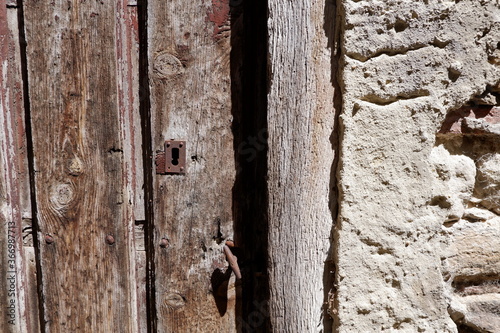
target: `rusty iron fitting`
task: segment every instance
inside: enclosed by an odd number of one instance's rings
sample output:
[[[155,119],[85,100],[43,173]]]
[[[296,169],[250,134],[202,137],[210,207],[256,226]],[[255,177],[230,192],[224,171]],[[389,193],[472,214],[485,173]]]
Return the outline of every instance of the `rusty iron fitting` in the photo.
[[[238,280],[242,278],[241,272],[238,265],[237,261],[237,257],[233,255],[233,254],[228,246],[229,245],[224,245],[223,249],[226,256],[226,258],[231,268],[235,274],[235,275]]]

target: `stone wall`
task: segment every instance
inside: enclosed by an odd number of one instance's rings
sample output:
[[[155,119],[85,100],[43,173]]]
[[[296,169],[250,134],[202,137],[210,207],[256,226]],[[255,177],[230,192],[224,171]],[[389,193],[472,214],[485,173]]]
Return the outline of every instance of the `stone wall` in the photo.
[[[448,312],[461,329],[475,332],[500,332],[500,216],[500,131],[500,108],[486,105],[478,107],[464,107],[449,114],[437,136],[436,144],[431,154],[431,160],[435,168],[436,188],[439,192],[437,205],[448,214],[443,225],[443,241],[446,245],[443,250],[443,278],[446,284],[446,295],[449,305]]]
[[[344,26],[341,34],[343,71],[339,80],[342,86],[343,106],[341,118],[340,197],[340,212],[336,227],[337,263],[335,301],[331,311],[340,332],[500,332],[500,112],[498,107],[500,100],[500,4],[496,1],[393,1],[352,1],[342,0],[340,12]]]

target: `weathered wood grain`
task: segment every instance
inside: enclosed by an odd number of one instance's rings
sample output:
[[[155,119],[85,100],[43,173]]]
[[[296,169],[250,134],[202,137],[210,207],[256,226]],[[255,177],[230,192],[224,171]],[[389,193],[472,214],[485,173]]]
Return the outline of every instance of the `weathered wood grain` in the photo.
[[[270,88],[268,96],[268,161],[269,229],[270,318],[273,332],[308,332],[331,331],[331,324],[324,308],[332,273],[328,269],[330,238],[336,199],[334,189],[334,174],[335,138],[333,134],[335,118],[334,97],[334,67],[332,57],[335,9],[333,4],[314,1],[293,2],[282,0],[269,0],[269,46]]]
[[[21,58],[19,38],[18,11],[8,2],[8,8],[3,4],[0,8],[0,226],[1,230],[0,237],[0,302],[2,306],[0,318],[0,332],[38,332],[38,314],[36,269],[34,259],[34,251],[32,243],[23,244],[23,229],[28,230],[26,239],[30,239],[31,213],[27,152],[25,133],[23,83],[21,71]]]
[[[195,2],[176,1],[156,1],[148,3],[148,51],[151,103],[152,150],[162,150],[166,139],[186,140],[187,170],[185,175],[154,175],[154,231],[156,293],[158,332],[235,332],[235,306],[234,283],[222,250],[224,239],[232,236],[233,229],[232,206],[232,190],[235,174],[231,106],[230,65],[230,9],[228,0]],[[158,246],[164,237],[163,246]]]
[[[125,142],[131,142],[123,147],[124,159],[127,177],[127,191],[135,210],[134,215],[136,220],[141,221],[145,221],[144,210],[144,202],[142,152],[141,122],[139,110],[139,51],[138,18],[137,7],[131,5],[129,1],[117,1],[116,40],[116,57],[117,69],[116,67],[118,90],[118,107],[120,112],[121,136]]]
[[[139,180],[135,178],[140,169],[134,158],[139,154],[137,123],[134,114],[137,104],[137,85],[134,49],[137,43],[135,33],[133,7],[128,7],[125,0],[106,2],[102,1],[46,2],[29,0],[24,2],[35,177],[43,289],[44,330],[48,332],[138,332],[139,303],[146,301],[138,299],[134,242],[135,202]]]
[[[136,315],[139,333],[147,332],[146,268],[145,263],[144,233],[142,227],[145,219],[144,204],[144,178],[142,149],[141,122],[139,110],[139,45],[138,14],[136,4],[128,0],[116,1],[117,9],[115,48],[117,65],[116,70],[118,90],[118,105],[121,136],[124,143],[123,148],[123,162],[125,182],[129,203],[135,209],[130,217],[135,223],[129,225],[129,235],[135,235],[127,239],[129,248],[135,250],[135,281],[137,293],[130,294],[137,307]],[[140,222],[139,227],[136,222]]]

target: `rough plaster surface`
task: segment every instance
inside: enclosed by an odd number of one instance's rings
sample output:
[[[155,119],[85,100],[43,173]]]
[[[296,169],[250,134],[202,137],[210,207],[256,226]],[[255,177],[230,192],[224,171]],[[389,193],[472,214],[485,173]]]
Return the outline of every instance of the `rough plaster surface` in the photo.
[[[499,277],[498,260],[493,268],[488,257],[498,255],[498,212],[489,205],[496,193],[494,189],[476,183],[476,178],[483,177],[487,183],[498,181],[498,172],[491,172],[497,157],[480,164],[483,157],[466,150],[460,143],[436,144],[436,135],[447,114],[471,101],[485,106],[498,102],[496,91],[500,78],[499,58],[500,48],[500,6],[498,1],[354,1],[343,0],[341,13],[344,17],[342,44],[343,71],[342,76],[343,109],[341,117],[342,145],[339,170],[340,188],[340,210],[336,233],[337,244],[336,309],[331,311],[336,317],[339,332],[458,332],[457,325],[464,324],[478,332],[491,332],[479,322],[486,319],[492,325],[494,302],[498,302],[494,279]],[[473,264],[476,258],[484,261],[481,267],[492,270],[490,275],[493,286],[473,296],[486,298],[477,302],[457,289],[458,277],[469,269],[477,269],[480,276],[486,272]],[[483,252],[477,246],[482,242],[488,242],[493,248]],[[469,257],[464,253],[472,249],[479,251],[478,256]],[[464,277],[467,289],[475,284]],[[468,124],[472,128],[477,125],[472,119]],[[487,134],[495,136],[496,127]]]

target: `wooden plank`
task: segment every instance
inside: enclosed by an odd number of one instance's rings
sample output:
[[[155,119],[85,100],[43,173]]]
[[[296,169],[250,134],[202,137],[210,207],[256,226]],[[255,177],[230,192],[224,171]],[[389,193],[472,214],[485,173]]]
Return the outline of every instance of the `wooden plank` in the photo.
[[[159,332],[235,332],[235,310],[234,280],[229,280],[230,272],[222,250],[225,239],[233,235],[232,206],[232,191],[235,175],[231,106],[229,0],[218,1],[190,2],[175,0],[171,1],[156,1],[148,3],[148,50],[151,108],[152,150],[163,150],[166,139],[186,140],[187,170],[185,175],[154,175],[154,232],[157,326]],[[165,247],[159,247],[162,238],[166,238]]]
[[[131,0],[122,0],[116,2],[117,19],[115,23],[116,27],[116,51],[119,119],[121,131],[121,136],[123,143],[123,163],[125,181],[129,203],[134,209],[129,221],[133,220],[135,222],[128,225],[128,232],[132,237],[128,237],[128,247],[135,250],[134,256],[135,274],[131,274],[131,299],[138,308],[132,307],[134,316],[137,320],[137,333],[147,333],[146,267],[146,255],[144,245],[144,233],[142,228],[137,228],[137,221],[145,222],[144,201],[144,178],[142,148],[141,123],[139,108],[139,45],[138,14],[136,4],[131,5]]]
[[[269,230],[270,318],[273,330],[277,332],[330,332],[332,323],[324,307],[331,286],[332,274],[328,264],[331,258],[330,240],[336,203],[335,186],[335,161],[336,139],[334,130],[335,120],[335,64],[333,55],[335,11],[333,4],[312,1],[292,2],[285,0],[269,0],[269,55],[271,78],[268,99],[268,162]]]
[[[124,161],[126,169],[127,181],[127,189],[128,195],[131,199],[134,206],[134,211],[135,220],[141,221],[145,221],[144,206],[144,183],[142,159],[142,149],[141,122],[139,110],[139,46],[138,17],[137,8],[134,6],[130,6],[130,1],[117,1],[116,40],[117,77],[118,91],[118,107],[120,111],[121,136],[125,142],[131,142],[123,147]]]
[[[19,40],[18,10],[14,7],[12,2],[8,2],[6,6],[0,6],[0,226],[1,230],[0,237],[0,298],[2,306],[0,325],[0,332],[35,332],[39,330],[38,305],[36,267],[34,259],[34,253],[33,244],[28,241],[31,235],[22,234],[24,229],[30,231],[31,223],[31,209],[29,183],[27,151],[24,122],[24,107],[23,84],[21,72],[21,56]]]
[[[28,0],[24,3],[34,159],[35,179],[43,288],[44,330],[52,332],[138,332],[138,307],[136,267],[133,235],[134,231],[134,174],[137,170],[133,160],[136,144],[132,111],[137,103],[133,101],[134,83],[130,81],[135,74],[131,61],[135,61],[124,49],[130,48],[130,27],[124,27],[130,19],[126,0],[110,1],[43,2]]]

